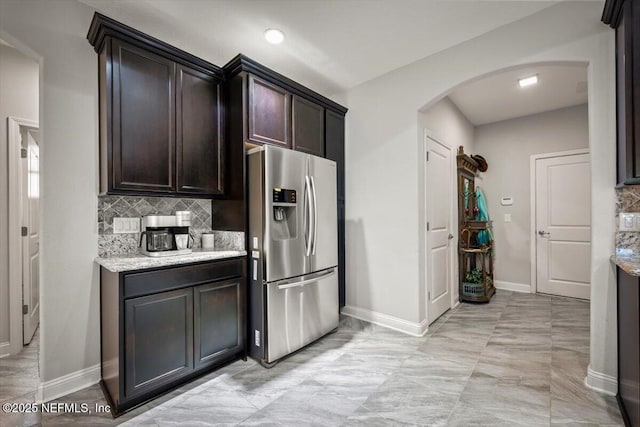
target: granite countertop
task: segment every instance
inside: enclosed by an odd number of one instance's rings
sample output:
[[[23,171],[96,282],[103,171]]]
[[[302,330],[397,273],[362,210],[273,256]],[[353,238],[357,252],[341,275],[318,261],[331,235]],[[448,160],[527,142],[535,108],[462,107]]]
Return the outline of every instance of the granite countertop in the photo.
[[[192,253],[187,255],[182,255],[162,257],[151,257],[141,254],[107,257],[97,257],[94,261],[111,272],[120,272],[140,270],[144,269],[177,265],[243,256],[248,253],[242,250],[207,251],[199,249],[194,249]]]
[[[617,249],[615,254],[611,256],[611,261],[622,269],[627,273],[634,276],[640,277],[640,253],[637,252],[630,249]]]

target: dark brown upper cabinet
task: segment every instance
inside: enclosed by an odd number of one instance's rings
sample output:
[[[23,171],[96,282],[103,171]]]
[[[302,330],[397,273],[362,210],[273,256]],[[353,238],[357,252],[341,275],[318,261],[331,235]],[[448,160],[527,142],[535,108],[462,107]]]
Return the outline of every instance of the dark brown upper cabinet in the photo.
[[[291,120],[291,96],[289,92],[275,85],[249,74],[248,79],[248,140],[254,142],[272,144],[291,148],[291,130],[290,126]]]
[[[222,143],[224,139],[223,115],[221,85],[217,79],[209,75],[179,64],[177,70],[176,116],[177,192],[185,193],[221,195],[224,191],[224,147]]]
[[[119,40],[113,40],[111,46],[112,50],[110,60],[112,71],[112,138],[110,158],[112,177],[109,183],[113,190],[135,190],[155,192],[169,192],[175,190],[174,172],[175,162],[174,156],[175,150],[174,127],[175,118],[174,97],[175,63],[165,58]]]
[[[230,147],[247,142],[254,144],[270,144],[293,149],[325,158],[327,139],[325,115],[331,113],[344,119],[346,108],[288,78],[242,55],[238,55],[222,68],[229,93],[228,99],[229,115],[229,131]]]
[[[100,173],[100,192],[109,194],[174,195],[213,197],[224,195],[225,160],[224,101],[221,70],[216,66],[102,15],[95,13],[87,38],[99,55]]]
[[[325,110],[322,106],[296,95],[292,95],[292,133],[293,131],[292,145],[295,150],[322,157],[325,155],[325,131],[324,120]]]
[[[603,12],[602,21],[616,30],[616,105],[617,127],[617,176],[619,184],[640,184],[640,2],[631,0],[607,0]]]

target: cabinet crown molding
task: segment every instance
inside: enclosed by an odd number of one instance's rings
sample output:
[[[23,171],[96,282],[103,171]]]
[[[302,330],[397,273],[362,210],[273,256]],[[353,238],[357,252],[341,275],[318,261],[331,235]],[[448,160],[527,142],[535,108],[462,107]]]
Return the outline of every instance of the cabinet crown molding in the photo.
[[[294,94],[298,95],[313,101],[329,110],[345,115],[348,110],[347,108],[300,84],[242,54],[239,54],[222,67],[225,78],[229,79],[239,73],[244,72],[250,73],[279,86]]]
[[[95,12],[86,38],[98,54],[102,51],[107,37],[113,37],[137,44],[144,48],[189,66],[198,68],[199,70],[213,75],[220,79],[229,78],[243,71],[254,74],[295,94],[311,100],[334,112],[345,115],[348,110],[347,108],[294,81],[251,59],[243,54],[239,54],[231,60],[222,68],[131,27],[99,13]]]
[[[106,37],[114,37],[138,44],[145,48],[189,66],[198,68],[199,70],[215,76],[222,80],[222,70],[217,66],[196,56],[133,28],[97,12],[95,12],[86,38],[98,54],[102,51]]]
[[[620,19],[622,8],[623,3],[628,0],[607,0],[604,6],[603,13],[601,19],[602,22],[608,25],[612,28],[616,28],[618,25]],[[633,1],[629,0],[627,1]]]

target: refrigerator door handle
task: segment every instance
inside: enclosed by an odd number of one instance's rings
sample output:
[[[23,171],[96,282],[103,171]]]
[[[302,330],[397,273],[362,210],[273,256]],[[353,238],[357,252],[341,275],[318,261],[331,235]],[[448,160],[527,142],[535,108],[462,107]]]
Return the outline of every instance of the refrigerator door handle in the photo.
[[[335,274],[335,268],[330,268],[314,274],[310,275],[302,276],[298,281],[292,282],[289,280],[285,280],[281,282],[276,283],[279,290],[282,290],[295,287],[300,287],[317,281],[331,276]]]
[[[312,250],[310,254],[315,255],[316,251],[317,231],[318,218],[317,215],[317,199],[316,194],[314,177],[312,176],[310,177],[311,183],[312,194],[313,204],[313,229]]]
[[[315,226],[314,218],[311,210],[313,205],[311,190],[311,183],[310,178],[307,174],[305,177],[305,207],[304,211],[305,227],[304,235],[305,241],[305,253],[307,257],[311,255],[312,250],[311,231]]]

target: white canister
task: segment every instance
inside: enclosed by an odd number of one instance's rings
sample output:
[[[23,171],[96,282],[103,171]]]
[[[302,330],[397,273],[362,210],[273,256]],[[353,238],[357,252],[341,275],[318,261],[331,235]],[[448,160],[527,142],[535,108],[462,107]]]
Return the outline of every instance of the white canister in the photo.
[[[214,250],[214,234],[212,233],[203,233],[201,239],[202,245],[201,245],[203,250]]]

